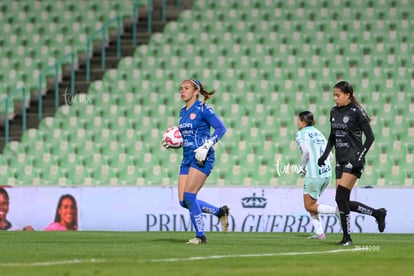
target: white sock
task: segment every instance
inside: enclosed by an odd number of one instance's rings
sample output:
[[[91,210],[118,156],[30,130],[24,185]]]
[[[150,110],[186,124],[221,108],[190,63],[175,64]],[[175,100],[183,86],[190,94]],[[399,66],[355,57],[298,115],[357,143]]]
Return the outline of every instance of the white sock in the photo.
[[[324,233],[322,227],[322,225],[320,219],[319,214],[317,215],[311,216],[311,219],[317,235],[320,235]]]
[[[321,204],[319,204],[317,208],[318,212],[318,213],[325,214],[335,214],[337,210],[337,208],[332,206]]]

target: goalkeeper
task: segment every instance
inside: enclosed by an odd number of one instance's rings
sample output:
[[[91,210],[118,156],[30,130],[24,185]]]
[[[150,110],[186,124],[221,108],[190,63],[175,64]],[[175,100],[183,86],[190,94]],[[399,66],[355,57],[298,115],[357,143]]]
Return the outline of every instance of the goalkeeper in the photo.
[[[304,183],[304,194],[303,196],[305,209],[310,213],[312,223],[317,234],[310,237],[312,239],[317,239],[324,240],[326,236],[323,229],[319,214],[333,214],[337,213],[336,207],[322,204],[318,204],[317,200],[329,184],[332,173],[331,165],[329,163],[324,165],[323,167],[319,167],[317,161],[322,154],[327,144],[327,140],[321,132],[313,126],[315,123],[313,114],[309,111],[304,111],[298,114],[297,121],[298,132],[296,134],[296,142],[301,153],[301,163],[299,171],[299,174],[305,176]]]
[[[214,167],[215,158],[213,145],[222,138],[226,131],[226,127],[210,106],[204,103],[215,93],[206,91],[200,81],[193,79],[187,79],[182,82],[180,88],[180,93],[181,99],[185,102],[185,106],[181,109],[179,127],[183,137],[183,159],[180,168],[178,183],[178,190],[180,205],[189,210],[191,220],[196,232],[196,237],[188,241],[187,244],[200,244],[207,243],[207,239],[204,232],[204,225],[202,212],[209,213],[217,216],[220,220],[223,232],[227,232],[228,228],[228,221],[229,209],[227,206],[217,207],[201,200],[197,199],[197,195]],[[203,102],[198,99],[200,93],[204,98]],[[214,132],[210,135],[210,128],[214,128]],[[167,143],[163,142],[164,147],[168,147]]]

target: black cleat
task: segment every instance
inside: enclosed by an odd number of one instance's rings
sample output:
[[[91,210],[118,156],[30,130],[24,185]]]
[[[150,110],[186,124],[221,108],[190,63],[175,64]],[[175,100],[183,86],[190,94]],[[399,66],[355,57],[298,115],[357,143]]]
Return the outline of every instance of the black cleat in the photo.
[[[228,206],[224,205],[225,206],[220,207],[219,214],[218,216],[221,223],[222,229],[222,230],[225,234],[228,230],[229,222],[228,223],[229,210]]]
[[[353,245],[353,243],[351,239],[352,238],[344,238],[339,242],[338,241],[337,245],[345,246],[349,246]]]
[[[376,210],[376,216],[375,216],[378,226],[378,231],[382,233],[384,231],[386,223],[385,224],[385,219],[387,212],[388,211],[384,208],[379,208],[381,209]]]

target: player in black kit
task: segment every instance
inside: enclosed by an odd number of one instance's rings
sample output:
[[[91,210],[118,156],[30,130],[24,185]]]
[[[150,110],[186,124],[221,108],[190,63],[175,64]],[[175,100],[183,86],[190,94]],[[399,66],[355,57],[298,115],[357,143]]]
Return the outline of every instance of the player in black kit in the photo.
[[[357,179],[360,178],[363,171],[365,160],[365,155],[374,141],[374,135],[369,122],[369,118],[353,94],[353,89],[349,82],[345,81],[340,81],[334,85],[333,92],[334,98],[336,105],[332,108],[330,113],[331,131],[325,151],[318,161],[318,165],[322,166],[327,158],[333,147],[335,147],[336,169],[336,195],[335,199],[340,213],[340,217],[343,233],[343,239],[337,244],[347,246],[352,244],[352,240],[350,234],[350,222],[349,213],[352,211],[373,216],[377,220],[379,232],[383,232],[385,228],[385,221],[386,211],[384,208],[376,209],[356,201],[350,201],[350,193]],[[365,134],[365,142],[362,144],[362,134]]]

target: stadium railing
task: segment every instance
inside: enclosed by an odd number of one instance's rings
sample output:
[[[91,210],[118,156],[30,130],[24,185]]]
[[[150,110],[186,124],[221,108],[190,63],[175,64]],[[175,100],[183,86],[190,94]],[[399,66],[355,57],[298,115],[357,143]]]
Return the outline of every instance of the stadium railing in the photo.
[[[137,47],[137,31],[138,13],[138,9],[143,5],[138,0],[134,2],[132,14],[133,31],[132,42],[133,47]],[[152,0],[147,0],[147,9],[148,13],[147,20],[147,32],[150,33],[152,32]],[[165,1],[163,1],[163,12],[165,9]],[[165,14],[165,12],[162,13]]]
[[[132,27],[133,31],[132,40],[132,45],[137,48],[137,37],[138,9],[144,5],[138,0],[134,2],[132,13]],[[153,4],[153,0],[148,0],[146,1],[147,11],[147,33],[152,33],[152,20]],[[166,12],[167,0],[162,0],[161,3],[161,19],[164,24],[166,21]],[[175,0],[175,4],[176,8],[180,8],[180,0]]]
[[[43,78],[48,76],[49,72],[54,71],[54,75],[55,79],[54,81],[55,95],[55,108],[58,108],[59,104],[59,77],[61,73],[60,70],[64,61],[70,58],[71,62],[70,61],[71,69],[71,95],[73,98],[75,91],[74,85],[75,83],[75,54],[76,53],[72,52],[60,57],[54,64],[41,71],[38,78],[39,82],[38,93],[38,119],[40,120],[42,119],[43,103],[42,96],[42,92]]]
[[[54,75],[55,101],[55,107],[59,107],[59,81],[60,79],[62,66],[66,60],[70,59],[71,73],[71,84],[70,93],[73,98],[75,91],[75,52],[73,51],[58,58],[54,64],[42,70],[39,75],[38,80],[38,119],[42,120],[43,103],[42,99],[43,81],[44,78],[49,76]],[[105,50],[106,36],[110,27],[113,22],[116,22],[117,28],[117,57],[120,58],[120,44],[121,20],[119,16],[105,22],[101,28],[88,37],[86,48],[87,52],[90,53],[91,43],[97,34],[102,34],[101,44],[102,54],[101,68],[105,69],[105,61],[106,55]],[[0,106],[4,101],[5,107],[5,112],[4,116],[5,122],[5,143],[7,144],[9,140],[9,121],[10,99],[14,98],[18,93],[23,93],[23,103],[25,102],[26,96],[26,91],[25,87],[21,87],[0,101]],[[87,57],[87,73],[86,77],[89,82],[90,76],[90,55],[88,53]],[[26,106],[23,104],[23,132],[26,128]]]
[[[9,140],[9,123],[10,125],[9,119],[9,115],[10,103],[14,104],[12,99],[21,93],[23,101],[23,103],[25,103],[26,95],[26,89],[23,87],[21,87],[8,95],[8,96],[0,100],[0,107],[4,102],[5,108],[4,119],[5,135],[4,140],[5,138],[5,144],[7,144]],[[27,108],[25,104],[23,104],[22,107],[22,130],[25,131],[26,129],[26,108]]]
[[[88,37],[86,45],[86,52],[87,56],[86,63],[86,81],[89,82],[90,80],[90,66],[92,53],[91,48],[91,44],[92,46],[94,40],[97,35],[101,34],[100,44],[101,50],[101,69],[105,69],[106,63],[106,51],[105,47],[107,42],[107,36],[110,25],[114,22],[116,22],[117,30],[117,37],[116,41],[117,45],[117,56],[119,59],[121,55],[120,46],[121,24],[121,18],[118,16],[105,22],[103,26]]]

